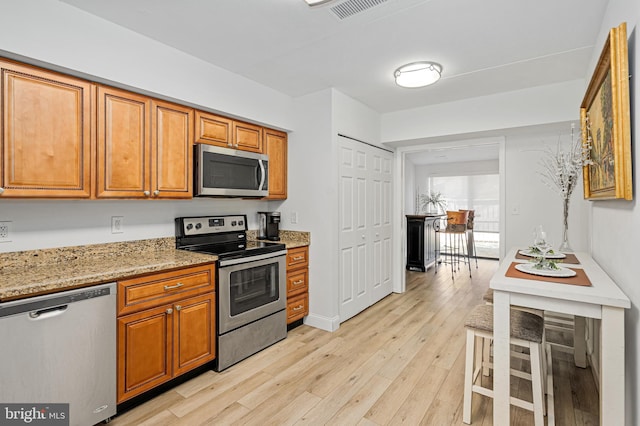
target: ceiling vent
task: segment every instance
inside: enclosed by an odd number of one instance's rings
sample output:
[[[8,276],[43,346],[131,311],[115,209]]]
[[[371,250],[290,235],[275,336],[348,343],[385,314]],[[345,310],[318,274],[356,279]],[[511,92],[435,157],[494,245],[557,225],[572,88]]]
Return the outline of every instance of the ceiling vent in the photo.
[[[345,19],[364,11],[379,5],[387,2],[389,0],[347,0],[336,5],[331,7],[330,10],[341,20]]]

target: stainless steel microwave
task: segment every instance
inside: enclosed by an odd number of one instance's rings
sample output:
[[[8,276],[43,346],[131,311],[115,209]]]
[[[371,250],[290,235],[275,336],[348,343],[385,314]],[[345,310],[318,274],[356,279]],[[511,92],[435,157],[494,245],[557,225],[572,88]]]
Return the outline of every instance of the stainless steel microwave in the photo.
[[[195,162],[194,196],[242,197],[263,197],[268,195],[268,156],[263,154],[249,152],[203,144],[195,144]]]

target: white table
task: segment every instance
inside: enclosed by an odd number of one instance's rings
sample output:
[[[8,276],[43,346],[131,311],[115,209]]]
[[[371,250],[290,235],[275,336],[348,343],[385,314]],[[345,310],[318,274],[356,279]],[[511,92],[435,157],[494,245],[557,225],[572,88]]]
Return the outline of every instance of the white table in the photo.
[[[624,309],[630,308],[630,301],[625,295],[588,254],[579,252],[575,254],[581,265],[565,265],[572,268],[583,268],[593,286],[589,287],[506,277],[505,274],[512,262],[524,262],[515,258],[518,249],[512,249],[503,260],[489,283],[494,292],[494,425],[510,425],[509,399],[510,379],[509,369],[510,357],[509,341],[510,319],[510,306],[514,305],[569,314],[601,320],[599,390],[600,388],[600,425],[625,425],[625,374]]]

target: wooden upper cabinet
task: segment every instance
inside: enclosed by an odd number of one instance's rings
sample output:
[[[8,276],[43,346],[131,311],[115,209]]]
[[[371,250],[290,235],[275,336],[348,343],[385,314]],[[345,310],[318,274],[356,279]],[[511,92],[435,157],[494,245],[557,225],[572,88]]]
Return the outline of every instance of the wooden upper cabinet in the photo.
[[[267,199],[287,199],[287,171],[288,167],[287,156],[287,134],[285,133],[270,129],[264,129],[265,148],[265,152],[269,157],[269,194]]]
[[[151,147],[152,159],[151,168],[152,172],[151,189],[153,197],[168,198],[192,198],[192,183],[193,179],[192,164],[193,153],[192,148],[193,120],[193,109],[161,101],[152,100],[152,136]]]
[[[232,136],[232,130],[233,122],[231,119],[200,111],[195,111],[195,142],[231,148],[233,147]]]
[[[151,160],[150,145],[150,117],[151,99],[145,96],[109,87],[98,86],[98,95],[97,179],[96,197],[101,198],[143,198],[150,197]]]
[[[195,111],[195,142],[242,150],[263,153],[262,127],[234,120],[213,114],[201,111]]]
[[[2,123],[0,163],[0,197],[31,197],[88,198],[91,194],[91,152],[93,144],[92,121],[92,94],[95,88],[90,82],[7,61],[0,61],[2,77]]]
[[[155,99],[118,89],[98,86],[98,143],[97,180],[96,197],[101,198],[192,198],[192,157],[193,109]]]
[[[259,153],[263,152],[262,133],[262,127],[247,123],[233,121],[233,137],[234,147],[246,151],[250,151]]]

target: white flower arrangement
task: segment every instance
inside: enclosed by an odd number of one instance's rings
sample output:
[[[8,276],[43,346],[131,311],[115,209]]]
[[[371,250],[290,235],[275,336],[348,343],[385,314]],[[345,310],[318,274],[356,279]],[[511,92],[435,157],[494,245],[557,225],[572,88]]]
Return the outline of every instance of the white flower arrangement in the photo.
[[[592,163],[588,156],[590,149],[590,132],[586,131],[588,135],[587,142],[583,144],[582,138],[576,138],[574,132],[574,126],[572,123],[571,130],[571,144],[567,152],[561,146],[559,140],[555,152],[551,148],[547,147],[541,160],[542,171],[540,173],[543,183],[558,193],[563,200],[568,200],[579,181],[584,165]],[[588,128],[588,118],[587,120],[587,130]]]

